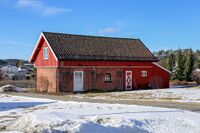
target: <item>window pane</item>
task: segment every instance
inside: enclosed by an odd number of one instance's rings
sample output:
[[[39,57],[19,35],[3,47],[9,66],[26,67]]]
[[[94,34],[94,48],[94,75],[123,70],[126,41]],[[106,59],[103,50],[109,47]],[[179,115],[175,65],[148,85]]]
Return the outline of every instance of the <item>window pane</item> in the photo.
[[[44,59],[48,59],[48,49],[49,48],[45,47],[43,53],[43,57]]]
[[[141,77],[147,77],[147,71],[141,71]]]
[[[110,73],[106,73],[105,76],[104,81],[110,82],[111,80],[111,74]]]

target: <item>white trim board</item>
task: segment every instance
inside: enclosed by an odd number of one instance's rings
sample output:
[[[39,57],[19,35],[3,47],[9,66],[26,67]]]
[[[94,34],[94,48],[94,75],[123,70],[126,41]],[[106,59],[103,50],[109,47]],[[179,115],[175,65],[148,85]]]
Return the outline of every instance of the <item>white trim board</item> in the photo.
[[[163,67],[157,63],[156,62],[152,62],[152,63],[165,71],[169,73],[170,73],[172,72],[167,69]]]

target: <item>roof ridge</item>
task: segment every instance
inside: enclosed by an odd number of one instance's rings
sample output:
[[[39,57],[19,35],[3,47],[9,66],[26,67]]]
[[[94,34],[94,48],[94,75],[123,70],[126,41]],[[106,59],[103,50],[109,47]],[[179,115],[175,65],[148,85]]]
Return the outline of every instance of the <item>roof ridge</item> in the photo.
[[[140,40],[138,37],[137,39],[135,38],[121,37],[107,36],[103,36],[93,35],[89,35],[75,34],[70,34],[72,33],[68,34],[70,33],[55,32],[50,32],[42,31],[43,34],[47,33],[48,34],[59,34],[66,35],[77,36],[86,37],[99,38],[103,38],[118,39],[133,40]]]

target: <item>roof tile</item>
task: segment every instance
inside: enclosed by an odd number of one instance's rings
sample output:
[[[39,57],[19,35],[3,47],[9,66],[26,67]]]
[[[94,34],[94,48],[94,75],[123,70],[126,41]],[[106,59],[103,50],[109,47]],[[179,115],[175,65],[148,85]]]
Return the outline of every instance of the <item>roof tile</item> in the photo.
[[[72,59],[85,60],[122,60],[143,61],[157,61],[156,57],[154,56],[153,55],[139,39],[125,38],[102,37],[94,36],[89,36],[79,35],[67,34],[59,33],[47,32],[43,32],[43,33],[49,44],[53,50],[59,61],[60,60],[68,60]]]

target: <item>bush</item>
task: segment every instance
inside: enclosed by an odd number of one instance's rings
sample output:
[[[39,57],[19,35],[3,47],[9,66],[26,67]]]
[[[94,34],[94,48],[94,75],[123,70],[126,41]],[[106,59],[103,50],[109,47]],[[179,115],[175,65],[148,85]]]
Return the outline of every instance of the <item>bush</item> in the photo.
[[[192,76],[191,75],[192,80],[196,81],[199,85],[200,83],[200,71],[197,69],[193,71]]]
[[[175,81],[171,81],[170,84],[172,86],[187,85],[189,84],[187,83],[189,82],[185,81],[173,80]]]

